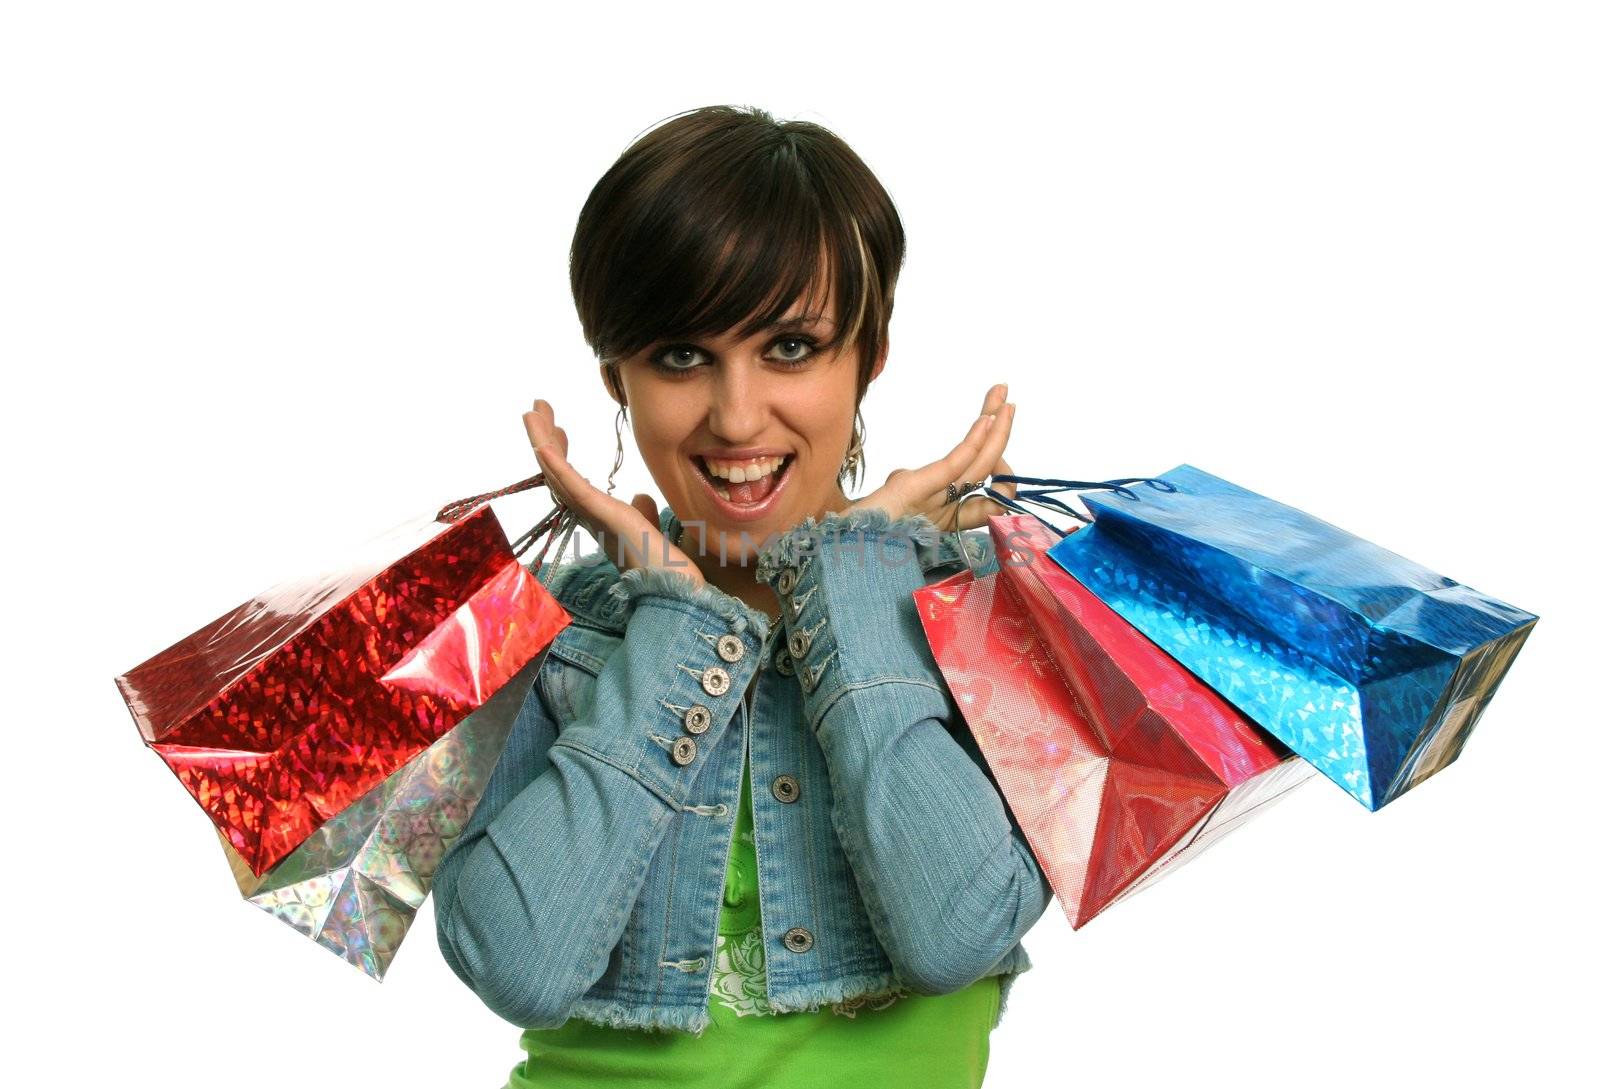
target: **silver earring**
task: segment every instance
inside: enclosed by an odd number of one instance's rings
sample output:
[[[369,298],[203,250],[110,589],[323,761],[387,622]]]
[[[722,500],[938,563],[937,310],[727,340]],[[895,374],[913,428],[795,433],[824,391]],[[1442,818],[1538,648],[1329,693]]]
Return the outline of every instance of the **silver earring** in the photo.
[[[864,424],[858,408],[856,415],[856,424],[853,430],[851,445],[847,450],[840,474],[840,482],[846,476],[850,477],[852,489],[858,484],[858,475],[864,458],[863,440]]]
[[[613,494],[615,485],[615,475],[620,469],[623,459],[623,447],[621,431],[623,421],[626,417],[626,405],[619,407],[615,422],[616,438],[616,450],[613,464],[608,479],[607,495]]]

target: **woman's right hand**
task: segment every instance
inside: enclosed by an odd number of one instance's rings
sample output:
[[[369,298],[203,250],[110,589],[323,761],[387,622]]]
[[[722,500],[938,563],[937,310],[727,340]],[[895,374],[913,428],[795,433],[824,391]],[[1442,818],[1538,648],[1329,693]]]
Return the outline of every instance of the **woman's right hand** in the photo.
[[[523,418],[537,460],[551,494],[563,506],[569,509],[583,528],[591,534],[620,571],[651,565],[680,572],[701,586],[706,582],[698,567],[660,531],[657,504],[648,494],[636,495],[631,505],[595,487],[566,461],[567,434],[555,424],[553,408],[540,398]]]

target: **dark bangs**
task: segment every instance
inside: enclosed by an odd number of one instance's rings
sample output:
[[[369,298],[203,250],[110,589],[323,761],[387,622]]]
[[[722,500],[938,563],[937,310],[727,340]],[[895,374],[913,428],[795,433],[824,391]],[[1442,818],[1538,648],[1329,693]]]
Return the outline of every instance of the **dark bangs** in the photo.
[[[602,363],[620,362],[662,339],[689,339],[733,330],[745,337],[776,321],[801,299],[807,314],[822,314],[830,298],[837,300],[838,327],[819,330],[822,348],[861,349],[858,400],[885,338],[905,243],[902,225],[887,192],[851,149],[825,128],[806,122],[778,122],[764,111],[714,105],[674,118],[640,137],[596,184],[581,212],[571,248],[571,284],[586,339]]]

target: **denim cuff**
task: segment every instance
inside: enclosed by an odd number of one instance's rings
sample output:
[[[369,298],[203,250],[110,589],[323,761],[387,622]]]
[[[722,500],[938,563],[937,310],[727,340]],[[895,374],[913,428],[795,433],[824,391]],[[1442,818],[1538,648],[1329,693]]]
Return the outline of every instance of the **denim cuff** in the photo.
[[[639,601],[652,595],[678,601],[715,615],[736,634],[750,633],[759,644],[768,633],[770,617],[709,583],[698,581],[678,568],[658,566],[640,566],[623,571],[606,591],[617,609],[616,617],[624,626],[628,623]]]
[[[629,620],[621,646],[608,657],[596,680],[591,712],[568,726],[554,744],[581,751],[629,774],[673,807],[682,807],[706,759],[726,731],[760,662],[768,619],[752,617],[742,602],[673,570],[645,567],[624,572],[619,587],[627,599]]]
[[[937,560],[944,533],[923,514],[893,517],[877,507],[828,514],[820,523],[812,516],[758,552],[756,577],[779,598],[786,643],[814,726],[836,699],[848,689],[889,680],[918,682],[943,692],[943,683],[923,634],[912,594],[926,584],[925,567]]]

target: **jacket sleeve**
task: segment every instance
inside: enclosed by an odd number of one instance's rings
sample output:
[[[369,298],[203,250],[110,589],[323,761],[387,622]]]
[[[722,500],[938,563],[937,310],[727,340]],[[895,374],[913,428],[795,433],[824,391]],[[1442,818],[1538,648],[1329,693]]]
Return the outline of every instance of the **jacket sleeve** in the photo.
[[[434,887],[437,938],[446,963],[497,1014],[523,1028],[556,1027],[566,1020],[574,1003],[601,977],[643,885],[648,866],[674,814],[687,804],[707,752],[723,737],[759,660],[760,636],[732,611],[717,605],[722,591],[692,583],[676,570],[642,568],[624,572],[617,586],[630,603],[625,636],[598,672],[588,708],[559,731],[531,685],[479,805],[435,872]],[[710,729],[694,739],[700,755],[682,767],[673,761],[669,746],[684,735],[681,708],[701,703],[711,711]],[[730,631],[745,643],[747,653],[731,664],[715,653],[715,639]],[[712,665],[727,670],[730,680],[723,695],[709,695],[700,679]]]
[[[1049,901],[1050,887],[987,773],[955,737],[964,728],[927,645],[911,594],[926,583],[920,555],[940,539],[939,529],[921,515],[893,520],[883,511],[867,509],[808,520],[762,549],[756,575],[778,595],[808,719],[827,762],[833,794],[833,821],[880,943],[908,988],[927,993],[947,993],[984,977],[1038,919]]]

